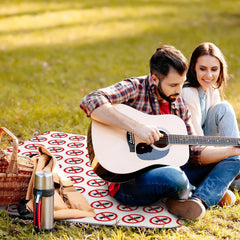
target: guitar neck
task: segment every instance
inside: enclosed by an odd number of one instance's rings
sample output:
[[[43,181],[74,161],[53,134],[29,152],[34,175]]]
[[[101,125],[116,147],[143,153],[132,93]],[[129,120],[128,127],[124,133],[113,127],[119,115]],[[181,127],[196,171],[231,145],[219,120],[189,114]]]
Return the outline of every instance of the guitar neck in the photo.
[[[217,145],[226,146],[224,145],[239,146],[240,144],[240,138],[223,137],[213,136],[203,136],[185,135],[174,135],[170,134],[169,136],[168,134],[168,143],[171,144],[178,144],[197,145]]]

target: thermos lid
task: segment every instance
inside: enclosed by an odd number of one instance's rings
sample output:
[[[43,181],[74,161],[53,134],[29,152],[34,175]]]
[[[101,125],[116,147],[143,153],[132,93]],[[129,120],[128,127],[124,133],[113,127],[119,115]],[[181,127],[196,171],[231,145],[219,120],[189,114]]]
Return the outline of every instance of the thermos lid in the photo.
[[[35,178],[35,186],[34,184],[35,189],[39,190],[43,190],[52,189],[54,186],[53,181],[53,177],[52,172],[48,171],[38,171],[37,173],[36,171]]]

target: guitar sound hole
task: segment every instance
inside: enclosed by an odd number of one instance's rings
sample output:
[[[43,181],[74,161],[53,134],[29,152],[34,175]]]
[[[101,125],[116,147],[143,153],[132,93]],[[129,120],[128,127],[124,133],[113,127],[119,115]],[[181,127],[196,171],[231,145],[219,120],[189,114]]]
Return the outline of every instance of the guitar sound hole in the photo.
[[[152,152],[153,148],[149,145],[148,145],[145,143],[139,143],[136,148],[136,152],[139,154],[145,154],[151,152]]]
[[[162,148],[166,147],[169,143],[168,140],[168,136],[165,132],[161,131],[158,131],[165,136],[161,137],[158,141],[155,141],[153,145],[157,147],[158,148]]]

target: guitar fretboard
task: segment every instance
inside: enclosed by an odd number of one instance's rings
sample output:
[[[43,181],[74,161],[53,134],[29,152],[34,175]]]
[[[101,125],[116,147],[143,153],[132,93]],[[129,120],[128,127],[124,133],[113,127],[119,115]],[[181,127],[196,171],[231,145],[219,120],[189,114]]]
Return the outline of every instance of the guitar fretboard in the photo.
[[[166,143],[166,141],[170,144],[178,144],[197,145],[223,145],[221,146],[227,145],[236,146],[240,146],[240,138],[223,137],[213,136],[203,136],[183,135],[173,135],[171,134],[166,137],[166,136],[162,138]],[[158,140],[161,142],[161,139]]]

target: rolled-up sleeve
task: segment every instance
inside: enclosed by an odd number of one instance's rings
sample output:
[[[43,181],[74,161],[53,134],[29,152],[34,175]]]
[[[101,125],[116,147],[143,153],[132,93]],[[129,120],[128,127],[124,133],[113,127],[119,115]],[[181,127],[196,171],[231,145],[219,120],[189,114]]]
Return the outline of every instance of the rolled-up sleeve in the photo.
[[[197,165],[202,165],[200,158],[200,157],[202,150],[206,147],[202,146],[190,146],[190,156],[189,161]]]
[[[196,145],[190,145],[190,154],[189,161],[195,164],[200,165],[201,165],[201,163],[200,156],[202,151],[205,147],[204,146]],[[193,135],[193,133],[192,124],[190,123],[191,119],[191,116],[189,112],[187,111],[188,112],[187,115],[186,120],[185,122],[187,127],[188,135]]]
[[[87,117],[90,117],[93,110],[106,103],[109,102],[107,98],[103,95],[102,95],[100,91],[93,91],[93,92],[83,98],[80,104],[80,108],[86,113]]]

